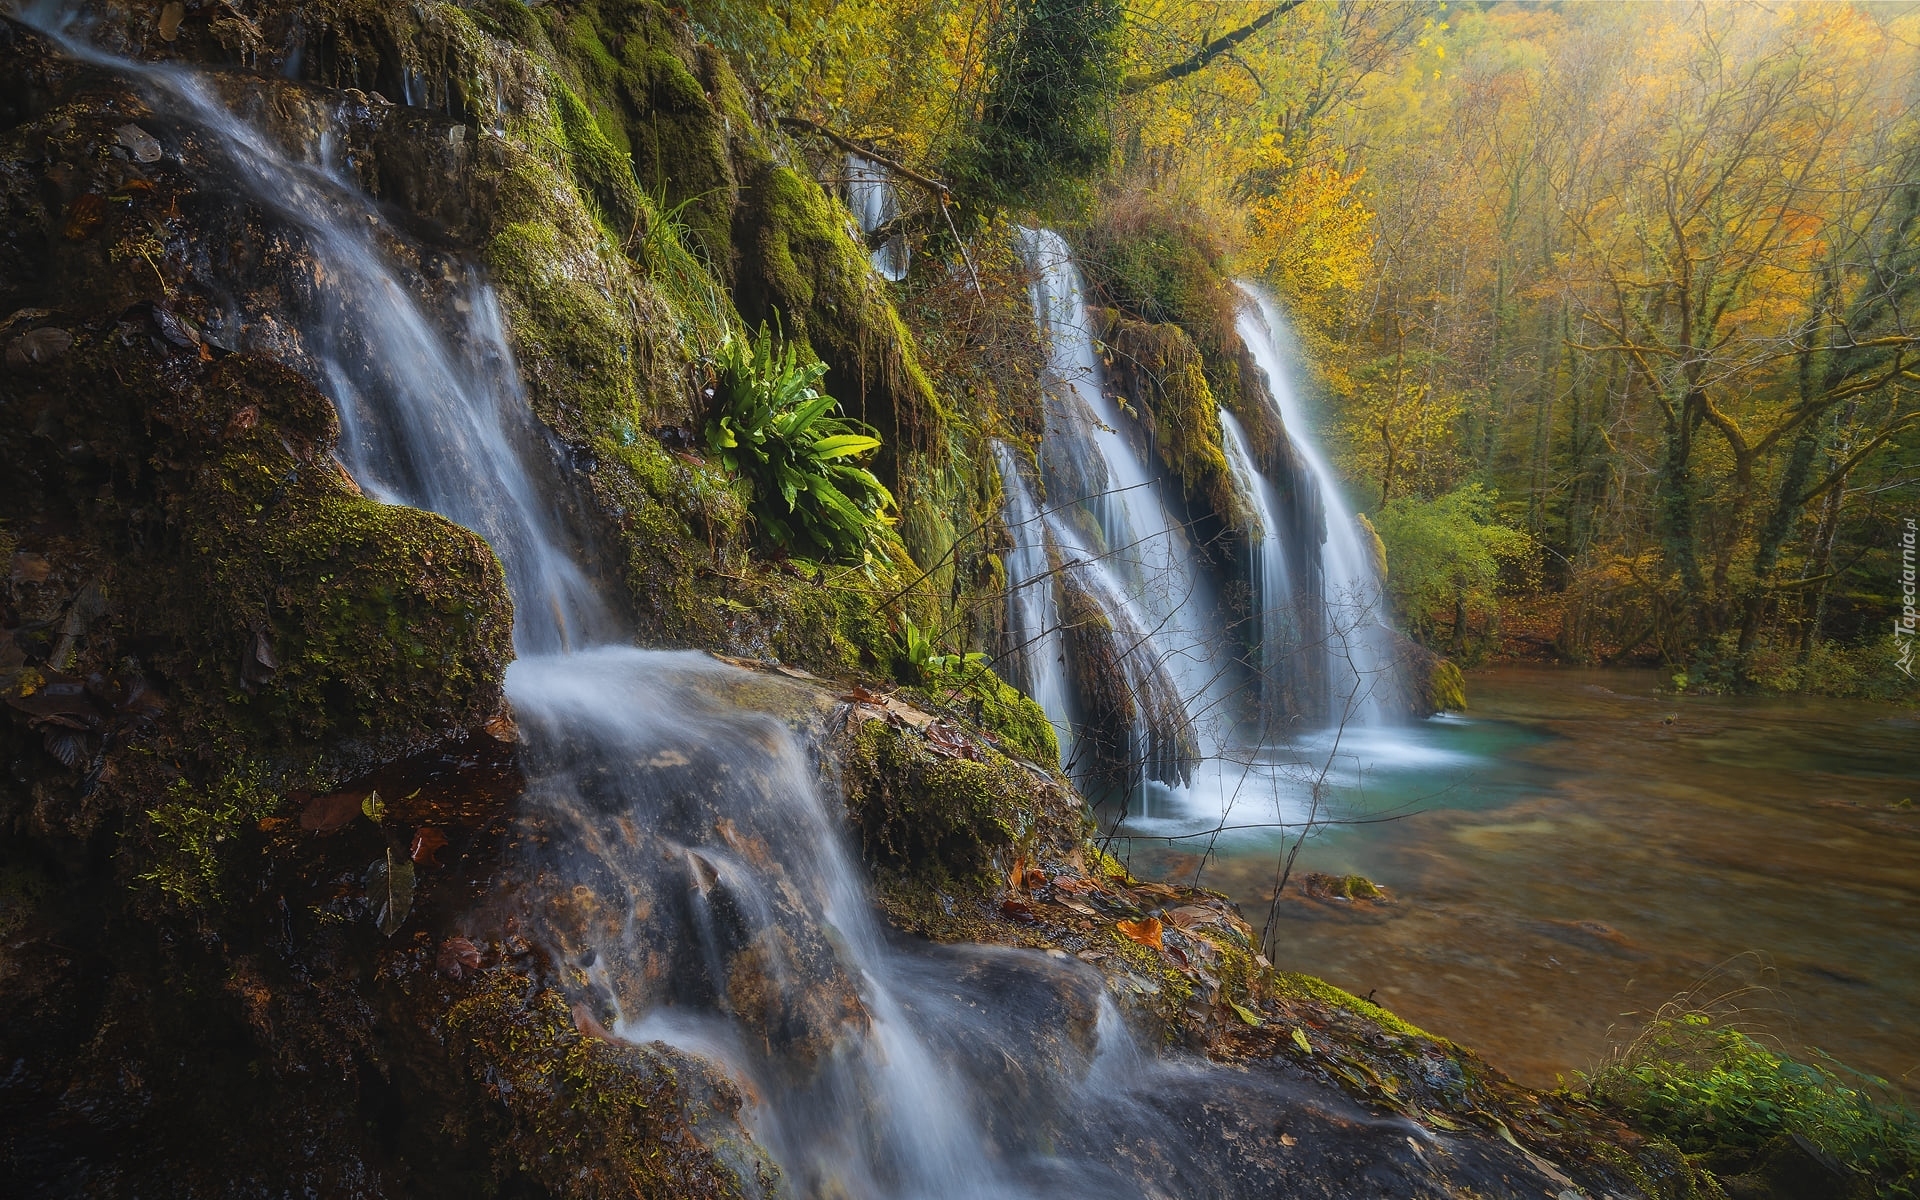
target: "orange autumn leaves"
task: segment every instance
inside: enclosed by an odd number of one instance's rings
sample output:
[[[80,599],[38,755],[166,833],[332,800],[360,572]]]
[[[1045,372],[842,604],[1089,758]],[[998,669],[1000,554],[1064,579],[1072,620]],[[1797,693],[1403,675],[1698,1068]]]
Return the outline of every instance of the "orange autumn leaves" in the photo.
[[[1118,922],[1116,927],[1123,936],[1141,945],[1157,949],[1163,949],[1163,923],[1156,917],[1149,916],[1139,920],[1125,920]]]

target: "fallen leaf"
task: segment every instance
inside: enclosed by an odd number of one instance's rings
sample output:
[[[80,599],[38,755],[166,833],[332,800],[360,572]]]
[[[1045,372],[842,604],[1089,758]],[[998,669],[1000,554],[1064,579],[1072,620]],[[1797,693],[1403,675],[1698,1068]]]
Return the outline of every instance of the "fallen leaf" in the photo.
[[[54,327],[44,327],[26,332],[11,342],[6,350],[6,362],[12,366],[23,366],[49,362],[61,356],[72,346],[74,338],[68,331]]]
[[[386,803],[376,790],[366,794],[360,805],[361,812],[372,821],[377,824],[383,821],[387,814],[387,807]]]
[[[1161,948],[1163,928],[1161,921],[1155,917],[1147,917],[1137,921],[1119,921],[1116,927],[1121,934],[1139,944],[1156,948]]]
[[[1259,1027],[1261,1023],[1260,1017],[1253,1011],[1235,1002],[1229,998],[1227,1002],[1230,1008],[1250,1027]]]
[[[430,827],[422,827],[417,829],[410,844],[409,857],[416,864],[435,867],[439,865],[436,858],[437,852],[448,845],[448,837],[438,829]]]
[[[1010,898],[1003,901],[1000,906],[1000,911],[1008,917],[1025,922],[1032,922],[1036,920],[1033,908],[1025,902],[1020,900]]]
[[[93,193],[83,193],[75,198],[68,207],[67,219],[63,227],[63,236],[70,240],[84,240],[97,230],[107,217],[107,202],[103,196]]]
[[[482,965],[482,953],[479,947],[465,936],[454,936],[443,942],[436,958],[436,967],[443,974],[458,981],[469,971],[477,971]]]
[[[50,576],[51,566],[48,560],[42,556],[22,551],[14,554],[11,561],[11,578],[14,583],[42,583]]]
[[[484,727],[486,733],[497,741],[504,743],[512,743],[518,740],[518,731],[517,726],[510,714],[503,710],[488,720]]]
[[[247,405],[236,411],[228,421],[222,435],[224,439],[229,439],[256,426],[258,422],[259,412],[257,406]]]
[[[1313,1054],[1313,1049],[1304,1032],[1300,1028],[1296,1027],[1291,1030],[1291,1040],[1300,1050],[1309,1055]]]
[[[270,672],[277,670],[279,666],[264,628],[254,630],[254,643],[252,649],[253,661],[260,669]]]
[[[1181,968],[1186,968],[1190,965],[1189,960],[1185,952],[1175,946],[1163,945],[1165,951]]]
[[[301,814],[300,824],[303,829],[323,834],[334,832],[344,827],[361,814],[365,794],[355,791],[335,793],[315,798],[306,805]]]
[[[615,1038],[584,1004],[576,1004],[570,1009],[576,1029],[583,1035],[607,1042],[614,1042]]]
[[[389,847],[384,859],[376,860],[368,869],[367,884],[368,899],[377,927],[390,937],[401,927],[410,911],[414,895],[415,870],[413,863]]]
[[[1279,1139],[1282,1145],[1286,1147],[1292,1147],[1297,1145],[1297,1139],[1289,1134],[1282,1134]]]
[[[176,40],[185,15],[185,4],[179,0],[174,0],[163,7],[158,24],[158,31],[163,40],[171,42]]]
[[[163,338],[175,346],[186,348],[199,345],[202,338],[198,329],[166,308],[155,304],[151,310],[153,318]]]

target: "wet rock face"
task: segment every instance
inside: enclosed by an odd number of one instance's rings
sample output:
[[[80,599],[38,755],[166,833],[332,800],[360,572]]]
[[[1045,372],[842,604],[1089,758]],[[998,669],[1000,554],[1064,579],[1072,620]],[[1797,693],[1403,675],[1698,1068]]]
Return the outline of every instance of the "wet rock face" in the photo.
[[[1142,632],[1136,628],[1119,629],[1097,602],[1078,571],[1065,567],[1057,576],[1062,631],[1067,650],[1069,679],[1083,723],[1079,735],[1092,757],[1088,765],[1103,787],[1120,797],[1130,796],[1144,777],[1174,786],[1187,780],[1200,757],[1197,736],[1172,678]]]
[[[144,710],[173,714],[201,735],[246,744],[258,756],[356,752],[366,761],[407,752],[486,721],[498,707],[512,612],[497,559],[480,538],[432,515],[363,499],[330,458],[338,429],[332,408],[310,385],[277,364],[218,351],[186,320],[163,307],[136,305],[112,323],[76,327],[71,344],[51,362],[14,368],[0,382],[0,466],[12,481],[0,512],[15,543],[10,645],[15,708],[60,679],[123,675],[114,696],[91,684],[96,705],[121,712],[109,725],[124,730],[136,678],[157,691]],[[95,756],[127,743],[123,734],[104,729],[69,766],[83,772],[105,770]]]

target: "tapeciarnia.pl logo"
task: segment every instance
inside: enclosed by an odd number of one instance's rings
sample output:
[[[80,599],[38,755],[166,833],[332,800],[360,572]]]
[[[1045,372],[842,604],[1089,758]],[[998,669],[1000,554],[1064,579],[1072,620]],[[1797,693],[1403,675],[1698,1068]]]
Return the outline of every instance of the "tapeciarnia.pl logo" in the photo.
[[[1914,675],[1916,625],[1920,622],[1916,614],[1916,540],[1917,530],[1915,517],[1904,518],[1901,542],[1902,550],[1902,571],[1901,576],[1902,612],[1894,621],[1894,632],[1896,647],[1896,665],[1911,679]]]

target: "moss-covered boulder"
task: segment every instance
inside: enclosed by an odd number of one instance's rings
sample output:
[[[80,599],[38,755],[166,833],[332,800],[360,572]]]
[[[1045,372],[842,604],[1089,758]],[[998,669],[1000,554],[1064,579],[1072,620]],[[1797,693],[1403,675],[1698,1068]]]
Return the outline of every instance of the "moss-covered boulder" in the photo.
[[[1129,401],[1141,419],[1152,449],[1173,478],[1179,481],[1188,503],[1211,516],[1217,525],[1231,531],[1244,543],[1254,525],[1254,498],[1242,495],[1225,458],[1219,405],[1207,381],[1198,350],[1184,330],[1173,324],[1153,324],[1129,318],[1116,309],[1099,309],[1092,314],[1104,352],[1110,386]]]
[[[1396,666],[1406,711],[1416,719],[1442,712],[1460,712],[1467,706],[1464,675],[1455,663],[1409,639],[1395,634],[1393,640],[1397,657]]]
[[[744,181],[741,205],[734,218],[741,258],[734,296],[746,321],[779,323],[789,337],[803,340],[828,367],[824,390],[840,399],[845,411],[875,427],[886,448],[878,466],[884,480],[898,484],[904,455],[942,451],[946,418],[917,359],[907,332],[871,270],[865,251],[851,238],[844,213],[813,179],[768,159]]]
[[[0,383],[0,461],[13,481],[0,512],[16,541],[16,612],[35,625],[54,621],[58,637],[28,641],[26,670],[53,677],[136,672],[160,686],[161,704],[210,746],[245,744],[256,758],[393,757],[485,723],[499,707],[502,672],[511,655],[511,609],[498,561],[483,540],[435,515],[366,500],[331,458],[339,428],[332,407],[312,386],[282,366],[243,355],[211,356],[203,343],[172,344],[180,324],[162,308],[141,308],[110,325],[75,328],[71,346],[50,362],[12,371]],[[31,681],[23,672],[14,687],[30,697]]]
[[[880,876],[883,894],[909,909],[941,894],[976,896],[993,891],[1016,856],[1033,860],[1077,845],[1084,828],[1080,801],[1055,775],[1007,758],[964,730],[892,701],[854,703],[840,756],[840,773],[849,816],[857,832],[863,857]]]
[[[724,1200],[773,1194],[777,1171],[750,1143],[735,1119],[744,1099],[732,1081],[702,1060],[616,1039],[583,1008],[569,1005],[558,991],[507,965],[487,970],[446,1012],[442,1021],[464,1071],[504,1117],[507,1134],[490,1148],[497,1176],[534,1182],[552,1195],[586,1198],[636,1197],[651,1200]]]
[[[1079,724],[1076,730],[1087,771],[1101,797],[1131,798],[1143,778],[1174,786],[1186,782],[1200,757],[1197,737],[1172,677],[1139,628],[1120,629],[1077,571],[1063,568],[1058,575],[1060,625]]]

